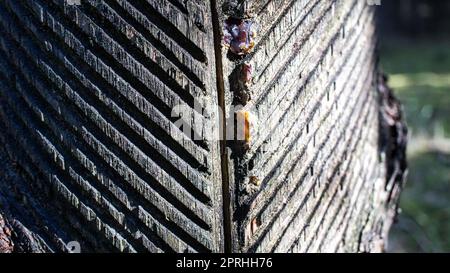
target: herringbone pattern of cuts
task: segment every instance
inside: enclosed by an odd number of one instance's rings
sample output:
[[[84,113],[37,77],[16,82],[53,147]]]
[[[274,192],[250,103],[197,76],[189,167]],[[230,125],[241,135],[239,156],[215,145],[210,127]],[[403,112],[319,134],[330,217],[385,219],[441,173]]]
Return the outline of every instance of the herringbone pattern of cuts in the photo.
[[[31,182],[48,194],[47,204],[34,204],[38,208],[60,211],[61,238],[50,238],[45,243],[56,252],[69,241],[80,240],[82,251],[218,252],[223,250],[221,197],[220,156],[217,142],[208,141],[204,135],[198,140],[193,140],[174,125],[177,119],[171,116],[172,108],[178,105],[185,106],[206,129],[218,113],[204,114],[202,110],[194,109],[195,104],[203,106],[217,103],[211,13],[208,1],[148,0],[82,0],[79,5],[75,1],[53,0],[2,0],[0,4],[0,104],[0,119],[5,131],[7,146],[23,156],[17,159],[31,177],[43,177],[42,182]]]
[[[253,133],[250,148],[241,158],[234,158],[230,164],[234,171],[234,225],[238,243],[234,250],[246,252],[329,252],[340,251],[341,244],[352,228],[361,230],[368,215],[366,204],[375,190],[374,182],[379,180],[383,167],[378,161],[378,105],[375,88],[376,73],[375,48],[374,9],[364,1],[340,0],[292,1],[253,1],[256,8],[255,22],[259,27],[255,50],[243,59],[254,67],[253,83],[250,87],[251,99],[244,108],[256,116],[258,127]],[[224,68],[229,74],[240,67],[230,61]],[[249,184],[250,177],[256,177],[262,181],[259,187]],[[354,220],[356,228],[347,223]]]

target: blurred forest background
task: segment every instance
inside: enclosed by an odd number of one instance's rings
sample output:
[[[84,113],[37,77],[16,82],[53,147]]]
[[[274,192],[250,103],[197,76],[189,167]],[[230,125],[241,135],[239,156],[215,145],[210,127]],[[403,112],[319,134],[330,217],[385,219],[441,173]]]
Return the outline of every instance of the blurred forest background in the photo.
[[[389,83],[403,103],[406,116],[410,131],[410,140],[408,148],[409,168],[408,183],[402,195],[400,207],[402,212],[392,230],[389,240],[389,252],[450,252],[450,0],[382,0],[379,10],[381,65],[390,78]]]

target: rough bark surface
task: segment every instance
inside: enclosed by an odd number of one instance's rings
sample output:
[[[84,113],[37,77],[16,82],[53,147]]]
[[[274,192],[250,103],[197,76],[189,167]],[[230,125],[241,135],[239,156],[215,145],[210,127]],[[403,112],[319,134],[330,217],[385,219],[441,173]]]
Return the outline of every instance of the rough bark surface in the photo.
[[[120,0],[90,1],[24,1],[6,0],[0,2],[0,26],[3,34],[0,38],[0,75],[2,136],[8,150],[29,177],[26,187],[17,189],[29,202],[28,206],[42,223],[37,224],[47,238],[42,239],[51,250],[59,251],[69,242],[78,241],[83,251],[217,252],[222,250],[222,211],[219,143],[209,141],[203,136],[193,141],[174,125],[176,119],[171,116],[172,108],[178,105],[185,106],[206,129],[214,118],[194,109],[196,103],[202,106],[217,103],[212,25],[209,3],[202,1],[189,1],[186,5],[178,1],[126,1]]]
[[[364,1],[234,1],[233,9],[224,9],[221,22],[230,16],[254,21],[258,28],[254,51],[238,59],[223,56],[226,104],[230,110],[233,105],[244,103],[244,110],[253,114],[260,125],[255,127],[247,147],[243,148],[236,144],[230,145],[229,158],[232,222],[232,250],[238,252],[340,252],[381,251],[396,208],[396,202],[406,165],[391,162],[397,156],[404,157],[404,145],[393,144],[406,138],[398,124],[401,120],[400,107],[386,89],[383,81],[379,83],[376,57],[375,8]],[[239,89],[233,83],[243,64],[253,67],[253,79],[249,87]],[[385,114],[390,111],[386,106],[393,108],[391,113],[396,124],[386,123]],[[248,101],[240,99],[243,93],[247,94]],[[229,7],[229,0],[221,4]],[[252,183],[256,178],[259,183]]]
[[[10,253],[14,250],[14,245],[11,238],[11,230],[6,223],[4,218],[0,214],[0,253]]]
[[[405,175],[406,129],[402,121],[401,108],[377,70],[375,22],[375,8],[363,0],[250,0],[246,1],[116,0],[29,0],[25,1],[3,0],[0,4],[0,88],[0,141],[2,161],[0,184],[0,249],[4,252],[48,252],[71,251],[75,241],[83,252],[224,252],[374,252],[383,250],[387,233],[397,210],[397,202]],[[249,138],[242,141],[218,141],[221,129],[228,137],[236,132],[226,124],[216,124],[223,114],[216,110],[203,111],[213,104],[224,108],[227,122],[234,121],[234,106],[239,105],[257,121],[249,130]],[[250,21],[256,33],[253,47],[243,54],[234,54],[223,43],[223,35],[228,23]],[[180,105],[186,109],[199,129],[195,140],[177,126],[178,118],[172,117],[172,108]]]

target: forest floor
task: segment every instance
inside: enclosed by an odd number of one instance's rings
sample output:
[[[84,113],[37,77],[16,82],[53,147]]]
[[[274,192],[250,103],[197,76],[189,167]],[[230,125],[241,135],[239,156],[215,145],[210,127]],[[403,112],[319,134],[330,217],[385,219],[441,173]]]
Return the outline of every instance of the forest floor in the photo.
[[[403,103],[410,134],[408,149],[409,173],[407,185],[402,195],[400,207],[402,211],[396,224],[391,231],[389,248],[389,252],[450,252],[450,246],[450,41],[391,41],[381,45],[381,61],[384,71],[390,75],[389,85],[394,89],[396,94]]]

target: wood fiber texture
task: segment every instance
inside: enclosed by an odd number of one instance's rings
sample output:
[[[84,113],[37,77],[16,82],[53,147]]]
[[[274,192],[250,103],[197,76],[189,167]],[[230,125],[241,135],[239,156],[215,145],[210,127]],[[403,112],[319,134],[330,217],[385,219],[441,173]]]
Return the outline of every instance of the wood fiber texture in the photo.
[[[239,145],[229,145],[230,205],[233,218],[231,226],[232,250],[236,252],[354,252],[382,250],[390,223],[397,199],[390,199],[386,180],[391,174],[387,172],[386,165],[391,159],[385,156],[385,145],[379,141],[387,130],[381,129],[380,102],[376,51],[375,8],[366,1],[350,0],[320,1],[286,0],[254,1],[225,1],[221,4],[228,7],[222,14],[222,21],[229,17],[238,17],[255,22],[257,34],[253,51],[238,59],[224,57],[225,103],[228,110],[243,103],[244,110],[253,114],[258,124],[252,130],[251,140],[244,152]],[[243,64],[253,67],[252,83],[244,91],[234,84]],[[251,99],[242,103],[242,91]],[[401,147],[392,153],[405,154]],[[402,178],[397,178],[396,185],[402,185]],[[402,176],[405,169],[403,164],[399,169]]]
[[[0,251],[51,252],[71,251],[74,242],[85,252],[367,252],[383,250],[389,228],[395,215],[406,168],[404,157],[406,129],[403,124],[400,107],[377,69],[375,7],[361,0],[78,0],[1,0],[0,7],[0,141],[3,165],[0,180]],[[256,33],[254,48],[240,56],[232,53],[223,43],[225,25],[230,19],[251,21]],[[250,131],[251,138],[246,142],[232,140],[220,141],[221,132],[230,136],[228,120],[234,120],[234,108],[238,104],[257,121]],[[197,129],[195,138],[177,126],[178,118],[172,114],[173,109],[180,106],[187,111]],[[239,83],[244,65],[252,67],[251,80],[244,86]],[[217,124],[224,113],[227,122]],[[214,105],[225,109],[222,114]]]
[[[186,7],[179,1],[155,1],[91,0],[73,4],[68,1],[25,1],[5,0],[0,3],[0,28],[4,30],[0,38],[0,62],[1,118],[6,145],[32,179],[28,184],[36,193],[27,188],[16,189],[36,202],[32,209],[42,212],[42,221],[49,219],[48,211],[55,212],[55,223],[49,224],[43,235],[52,239],[43,239],[50,249],[57,250],[69,241],[79,241],[83,251],[217,252],[222,250],[221,229],[221,185],[218,143],[204,140],[192,140],[176,127],[171,113],[173,106],[182,105],[194,112],[194,102],[202,105],[217,102],[217,94],[215,86],[214,59],[210,5],[203,1],[189,2]],[[207,126],[213,118],[202,116],[201,111],[194,114]]]

